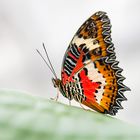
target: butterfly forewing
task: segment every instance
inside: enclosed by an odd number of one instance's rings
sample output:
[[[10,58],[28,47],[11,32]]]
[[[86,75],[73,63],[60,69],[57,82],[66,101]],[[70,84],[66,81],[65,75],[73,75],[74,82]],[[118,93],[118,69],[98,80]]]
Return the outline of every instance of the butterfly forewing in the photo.
[[[66,90],[67,94],[71,95],[71,99],[75,98],[74,99],[83,104],[97,111],[114,115],[116,114],[117,110],[122,108],[121,101],[126,100],[125,96],[123,94],[124,90],[125,91],[130,89],[124,86],[122,82],[123,82],[124,78],[121,74],[122,69],[118,68],[118,61],[116,61],[116,56],[114,50],[114,46],[111,40],[111,28],[110,21],[108,17],[105,12],[100,11],[91,16],[79,29],[73,38],[65,54],[62,66],[62,83]]]

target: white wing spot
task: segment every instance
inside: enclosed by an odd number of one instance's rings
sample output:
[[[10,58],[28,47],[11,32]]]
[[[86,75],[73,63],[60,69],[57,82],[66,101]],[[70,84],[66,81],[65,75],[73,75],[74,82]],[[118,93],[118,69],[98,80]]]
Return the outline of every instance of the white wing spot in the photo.
[[[76,35],[72,41],[72,43],[74,43],[78,46],[80,46],[82,44],[86,44],[86,47],[90,50],[92,50],[96,48],[100,47],[98,43],[94,44],[92,43],[97,39],[90,39],[92,38],[88,39],[80,38],[77,36]]]

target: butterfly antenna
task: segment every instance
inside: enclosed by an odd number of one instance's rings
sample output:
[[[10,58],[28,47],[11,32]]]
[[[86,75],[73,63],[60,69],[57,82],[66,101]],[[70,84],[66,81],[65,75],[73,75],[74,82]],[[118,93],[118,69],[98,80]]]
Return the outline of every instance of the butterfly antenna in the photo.
[[[58,77],[56,75],[47,62],[38,49],[36,49],[37,52],[46,64],[51,71],[55,77],[56,78]]]
[[[57,79],[58,79],[56,75],[56,73],[51,62],[48,54],[45,46],[43,42],[42,44],[44,49],[48,60],[54,74]]]

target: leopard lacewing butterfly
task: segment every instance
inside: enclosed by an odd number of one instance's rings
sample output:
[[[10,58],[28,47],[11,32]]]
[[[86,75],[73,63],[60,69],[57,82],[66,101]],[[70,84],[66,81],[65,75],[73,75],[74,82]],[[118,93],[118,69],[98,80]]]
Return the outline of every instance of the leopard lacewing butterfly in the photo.
[[[61,74],[61,79],[57,78],[56,74],[48,56],[45,46],[43,45],[49,64],[46,61],[38,50],[38,52],[54,75],[56,77],[52,79],[54,85],[62,94],[62,95],[70,100],[74,99],[81,104],[83,104],[96,111],[107,114],[114,115],[118,112],[119,109],[124,109],[121,105],[121,101],[127,100],[124,95],[124,91],[129,91],[130,89],[122,83],[125,78],[121,75],[122,69],[118,65],[119,62],[116,59],[114,44],[112,43],[111,34],[111,27],[110,20],[105,12],[99,11],[94,14],[88,19],[82,25],[75,34],[66,51],[63,60]]]

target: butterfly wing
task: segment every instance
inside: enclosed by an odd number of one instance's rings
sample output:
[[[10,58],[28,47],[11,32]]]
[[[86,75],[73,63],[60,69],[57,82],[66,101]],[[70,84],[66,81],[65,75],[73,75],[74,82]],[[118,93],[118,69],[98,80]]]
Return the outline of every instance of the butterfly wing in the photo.
[[[108,17],[105,12],[99,11],[90,17],[79,29],[73,38],[67,50],[66,51],[62,65],[62,70],[61,74],[62,78],[62,82],[64,86],[70,85],[68,91],[72,94],[74,99],[91,108],[95,110],[103,113],[107,113],[113,115],[115,115],[118,109],[122,109],[121,102],[126,99],[123,92],[130,89],[122,83],[125,78],[121,75],[122,69],[118,67],[118,60],[117,62],[114,50],[114,46],[111,40],[111,28],[110,21]]]

